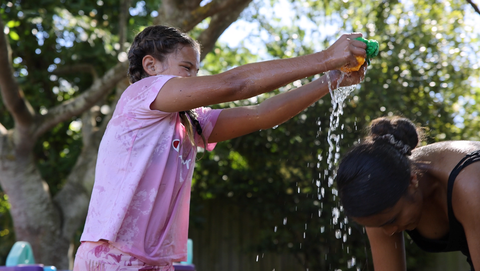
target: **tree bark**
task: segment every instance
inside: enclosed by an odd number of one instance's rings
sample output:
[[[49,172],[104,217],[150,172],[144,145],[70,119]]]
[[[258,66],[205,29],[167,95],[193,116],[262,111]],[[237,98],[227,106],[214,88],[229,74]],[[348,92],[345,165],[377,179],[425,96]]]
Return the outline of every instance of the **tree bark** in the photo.
[[[13,220],[15,233],[18,240],[29,242],[32,246],[34,253],[36,259],[45,264],[55,264],[63,267],[68,266],[68,260],[65,262],[66,254],[58,253],[60,251],[68,251],[69,241],[71,237],[67,239],[62,238],[61,231],[62,218],[58,208],[52,199],[49,192],[48,186],[41,178],[32,154],[26,155],[20,155],[16,154],[16,147],[12,138],[13,132],[6,135],[2,135],[1,139],[0,148],[2,152],[2,157],[0,167],[2,174],[0,178],[0,182],[4,191],[8,195],[8,199],[11,206],[10,211]]]

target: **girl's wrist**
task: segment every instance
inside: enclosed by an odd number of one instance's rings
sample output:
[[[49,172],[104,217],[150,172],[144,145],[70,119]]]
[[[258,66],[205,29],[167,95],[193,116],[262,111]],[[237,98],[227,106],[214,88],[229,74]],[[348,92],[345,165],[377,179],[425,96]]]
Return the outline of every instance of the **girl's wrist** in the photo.
[[[326,72],[328,73],[328,77],[326,74],[327,80],[329,80],[331,85],[333,86],[337,86],[337,83],[341,75],[341,72],[338,70],[333,70]]]
[[[325,50],[322,51],[317,53],[318,57],[317,59],[317,63],[319,63],[318,67],[319,67],[318,73],[322,73],[330,71],[332,69],[331,61],[328,55],[329,55],[327,51]]]

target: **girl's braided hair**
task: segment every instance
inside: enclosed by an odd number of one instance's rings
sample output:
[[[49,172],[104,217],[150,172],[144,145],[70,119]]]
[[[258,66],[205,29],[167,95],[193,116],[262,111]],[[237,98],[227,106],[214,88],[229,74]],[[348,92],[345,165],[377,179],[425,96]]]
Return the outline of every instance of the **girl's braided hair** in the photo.
[[[145,71],[142,64],[143,59],[146,55],[150,55],[164,64],[167,65],[167,59],[170,54],[174,53],[185,46],[190,46],[200,53],[200,44],[186,34],[173,27],[158,25],[147,27],[142,31],[136,35],[128,52],[129,67],[128,72],[129,80],[132,84],[140,80],[149,76]],[[193,110],[179,112],[182,124],[185,126],[191,143],[195,146],[194,133],[201,135],[205,145],[205,139],[202,134],[202,129],[197,119],[197,116]],[[196,128],[194,132],[193,126]]]

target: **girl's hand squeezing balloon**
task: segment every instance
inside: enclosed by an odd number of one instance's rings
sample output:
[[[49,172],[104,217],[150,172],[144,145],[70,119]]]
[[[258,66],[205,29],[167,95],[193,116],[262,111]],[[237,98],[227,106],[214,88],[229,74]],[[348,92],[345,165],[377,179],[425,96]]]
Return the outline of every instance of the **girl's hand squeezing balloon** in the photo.
[[[361,33],[354,33],[352,34],[345,34],[340,37],[335,43],[325,50],[325,57],[327,60],[326,64],[327,66],[327,70],[335,70],[345,66],[350,67],[354,67],[358,65],[358,62],[356,56],[366,57],[366,51],[367,45],[363,42],[355,39],[359,37],[363,37]]]
[[[349,86],[361,83],[364,80],[368,64],[365,62],[360,68],[358,71],[354,71],[347,73],[342,72],[339,70],[334,70],[329,72],[329,76],[332,83],[332,85],[337,86],[337,85],[341,87]]]

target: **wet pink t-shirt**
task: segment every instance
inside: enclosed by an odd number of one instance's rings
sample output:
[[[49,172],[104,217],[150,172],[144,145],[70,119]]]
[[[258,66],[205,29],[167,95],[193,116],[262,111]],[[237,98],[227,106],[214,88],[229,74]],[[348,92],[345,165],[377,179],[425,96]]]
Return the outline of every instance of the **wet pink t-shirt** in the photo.
[[[122,251],[126,252],[150,265],[162,265],[177,261],[186,261],[190,196],[192,175],[195,164],[196,149],[189,141],[178,114],[151,110],[150,106],[165,83],[174,76],[151,76],[136,82],[126,89],[119,101],[100,144],[96,169],[95,181],[86,222],[81,241],[97,241],[101,239],[107,240]],[[203,129],[203,134],[207,142],[221,110],[214,110],[207,108],[197,108],[198,119]],[[197,135],[196,140],[198,146],[203,146],[202,138]],[[216,144],[207,144],[207,150],[212,150]]]

